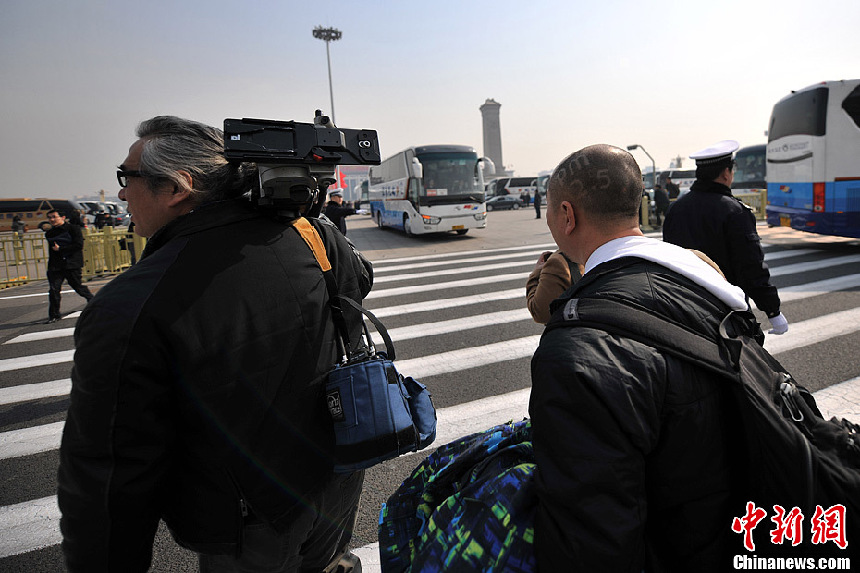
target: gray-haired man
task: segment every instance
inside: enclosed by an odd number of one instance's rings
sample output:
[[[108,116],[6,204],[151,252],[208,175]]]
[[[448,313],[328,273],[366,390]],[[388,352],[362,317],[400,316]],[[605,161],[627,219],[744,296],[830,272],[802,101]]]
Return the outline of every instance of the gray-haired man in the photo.
[[[128,202],[136,232],[150,238],[139,263],[108,284],[78,320],[70,405],[60,453],[59,492],[64,553],[70,571],[145,571],[150,565],[154,534],[162,518],[179,544],[200,553],[200,571],[276,571],[321,570],[347,552],[364,474],[335,475],[332,471],[333,432],[321,390],[325,372],[335,363],[336,347],[325,281],[311,251],[293,229],[252,205],[244,195],[259,181],[255,165],[227,163],[223,155],[223,135],[218,129],[174,117],[156,117],[139,125],[137,138],[117,173],[121,199]],[[360,301],[371,289],[370,266],[333,226],[314,220],[313,224],[323,238],[341,293]]]

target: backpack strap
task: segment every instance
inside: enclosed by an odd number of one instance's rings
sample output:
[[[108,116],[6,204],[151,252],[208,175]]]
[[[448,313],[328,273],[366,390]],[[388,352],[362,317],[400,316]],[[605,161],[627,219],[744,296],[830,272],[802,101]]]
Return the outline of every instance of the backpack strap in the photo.
[[[575,298],[569,300],[561,310],[555,314],[546,327],[546,331],[565,326],[581,326],[599,329],[609,333],[629,338],[721,375],[733,377],[732,373],[737,371],[737,363],[728,347],[693,330],[631,303],[615,299],[599,298]],[[724,318],[720,327],[721,333],[730,329],[728,324],[738,311],[733,311]]]

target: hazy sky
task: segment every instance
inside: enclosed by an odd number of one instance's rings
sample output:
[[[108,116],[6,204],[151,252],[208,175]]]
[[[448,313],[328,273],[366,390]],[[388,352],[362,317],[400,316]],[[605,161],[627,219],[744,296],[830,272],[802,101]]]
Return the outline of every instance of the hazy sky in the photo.
[[[330,112],[325,43],[312,37],[314,26],[337,27],[344,37],[331,45],[336,121],[340,127],[377,129],[383,158],[411,145],[450,143],[471,145],[483,153],[480,107],[488,97],[501,103],[502,148],[505,166],[524,176],[551,169],[570,152],[593,143],[642,144],[660,167],[720,139],[737,139],[743,146],[763,142],[772,105],[789,92],[825,80],[860,77],[860,3],[856,0],[724,0],[711,2],[635,1],[389,1],[195,0],[170,2],[163,0],[1,0],[0,9],[0,196],[65,197],[118,193],[114,168],[125,158],[137,122],[158,114],[179,115],[221,127],[226,116],[311,121],[316,108]],[[651,161],[638,149],[632,153],[644,168]]]

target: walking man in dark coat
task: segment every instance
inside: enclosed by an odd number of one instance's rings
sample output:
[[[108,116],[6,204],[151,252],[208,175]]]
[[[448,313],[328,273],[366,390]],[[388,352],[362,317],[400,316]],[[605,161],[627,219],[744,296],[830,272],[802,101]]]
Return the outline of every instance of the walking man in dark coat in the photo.
[[[666,190],[664,190],[660,184],[657,184],[654,189],[655,213],[657,227],[662,226],[662,222],[665,217],[670,205],[669,197]]]
[[[82,284],[83,250],[84,239],[80,227],[67,222],[66,217],[56,210],[52,210],[47,213],[47,218],[53,227],[44,233],[49,246],[49,257],[47,271],[47,276],[49,284],[49,317],[46,324],[54,323],[61,319],[60,309],[62,284],[66,280],[74,291],[88,301],[94,296],[88,288]]]

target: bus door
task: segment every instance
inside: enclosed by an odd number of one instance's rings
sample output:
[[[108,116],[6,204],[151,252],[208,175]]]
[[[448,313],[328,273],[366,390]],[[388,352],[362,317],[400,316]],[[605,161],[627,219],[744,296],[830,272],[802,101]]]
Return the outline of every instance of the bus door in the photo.
[[[418,158],[414,156],[414,154],[411,150],[406,153],[407,164],[409,165],[409,178],[407,183],[408,189],[407,197],[416,212],[420,213],[420,199],[423,195],[423,166]]]

